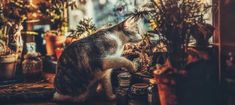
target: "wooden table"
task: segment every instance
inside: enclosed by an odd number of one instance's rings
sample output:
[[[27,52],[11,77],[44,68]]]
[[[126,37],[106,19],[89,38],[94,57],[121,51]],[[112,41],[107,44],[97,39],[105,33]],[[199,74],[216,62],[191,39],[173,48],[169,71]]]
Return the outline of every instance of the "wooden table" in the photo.
[[[53,101],[52,99],[54,91],[54,88],[52,83],[54,76],[54,74],[44,74],[44,80],[39,81],[35,82],[25,82],[17,83],[6,85],[0,85],[0,105],[77,105],[73,103],[58,103]],[[99,98],[101,97],[94,97],[96,98],[89,101],[87,101],[89,102],[83,105],[116,105],[116,101],[106,101]],[[129,103],[129,105],[147,105],[147,103],[139,100],[138,101],[134,100],[130,100]]]

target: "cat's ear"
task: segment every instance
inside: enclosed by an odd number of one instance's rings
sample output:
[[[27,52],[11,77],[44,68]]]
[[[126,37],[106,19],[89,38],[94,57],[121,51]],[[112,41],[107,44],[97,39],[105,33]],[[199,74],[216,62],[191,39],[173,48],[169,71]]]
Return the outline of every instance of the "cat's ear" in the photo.
[[[136,26],[139,20],[139,18],[140,17],[132,16],[123,21],[122,26],[125,28],[130,28]]]

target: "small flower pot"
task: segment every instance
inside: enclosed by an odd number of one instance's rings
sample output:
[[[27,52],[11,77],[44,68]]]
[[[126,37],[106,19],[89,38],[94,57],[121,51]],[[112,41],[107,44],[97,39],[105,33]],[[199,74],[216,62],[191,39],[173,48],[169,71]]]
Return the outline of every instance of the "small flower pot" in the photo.
[[[14,79],[15,77],[16,68],[18,57],[18,55],[16,54],[12,54],[8,55],[0,56],[0,81],[9,80]]]

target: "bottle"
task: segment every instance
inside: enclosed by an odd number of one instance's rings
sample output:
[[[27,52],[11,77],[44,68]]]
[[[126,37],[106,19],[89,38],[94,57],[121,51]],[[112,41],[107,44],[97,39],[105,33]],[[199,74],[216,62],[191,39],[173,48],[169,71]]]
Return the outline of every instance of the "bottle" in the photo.
[[[157,90],[157,85],[155,84],[150,84],[150,85],[147,90],[148,94],[148,100],[147,98],[148,104],[149,105],[160,105],[160,103]]]
[[[153,105],[153,85],[151,84],[148,88],[147,90],[148,94],[148,100],[147,98],[148,104],[149,105]]]

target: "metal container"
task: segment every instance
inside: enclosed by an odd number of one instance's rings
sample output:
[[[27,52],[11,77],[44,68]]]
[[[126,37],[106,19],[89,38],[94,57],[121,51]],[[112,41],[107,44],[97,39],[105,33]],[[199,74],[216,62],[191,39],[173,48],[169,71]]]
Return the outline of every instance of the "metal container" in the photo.
[[[120,88],[124,88],[128,89],[130,87],[131,79],[131,74],[127,72],[122,72],[124,73],[120,73],[118,76],[119,86]]]
[[[147,95],[148,84],[144,83],[137,83],[131,86],[131,93],[134,95],[140,96]]]
[[[160,105],[159,94],[158,96],[157,85],[155,84],[150,84],[150,85],[147,90],[148,92],[148,105]]]

